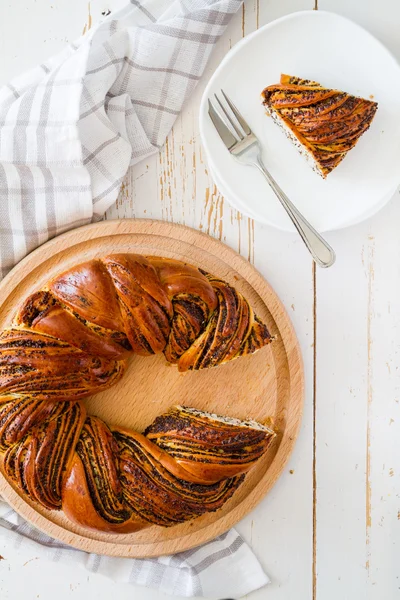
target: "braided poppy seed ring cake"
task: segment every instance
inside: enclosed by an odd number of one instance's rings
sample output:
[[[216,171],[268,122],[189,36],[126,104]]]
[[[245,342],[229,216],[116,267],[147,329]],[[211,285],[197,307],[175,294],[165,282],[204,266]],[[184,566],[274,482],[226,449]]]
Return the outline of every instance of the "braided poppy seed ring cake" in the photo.
[[[299,345],[289,317],[277,295],[263,277],[248,261],[226,245],[199,231],[180,225],[151,220],[127,219],[96,223],[60,235],[43,245],[20,262],[0,283],[0,331],[9,330],[28,297],[48,288],[49,282],[78,265],[115,254],[135,254],[173,259],[195,266],[234,287],[246,299],[273,337],[273,341],[254,353],[217,367],[180,372],[178,366],[167,362],[163,351],[151,356],[131,355],[130,359],[122,359],[127,366],[122,377],[112,386],[77,400],[61,400],[57,393],[50,402],[44,400],[41,409],[49,412],[51,403],[59,400],[59,411],[64,404],[82,407],[93,420],[85,438],[85,447],[89,446],[99,418],[113,432],[127,430],[137,436],[142,435],[166,453],[165,439],[158,445],[148,429],[157,419],[177,410],[176,406],[194,407],[203,412],[255,420],[263,424],[273,424],[275,435],[266,452],[253,465],[228,501],[214,504],[216,510],[172,527],[152,526],[130,533],[126,533],[89,528],[71,520],[63,510],[49,510],[23,492],[6,474],[0,460],[0,494],[19,515],[50,537],[85,551],[113,556],[137,558],[173,554],[204,543],[229,530],[260,502],[283,472],[295,444],[300,427],[304,397],[304,373]],[[77,354],[67,352],[63,345],[65,364],[70,370]],[[106,368],[106,359],[97,358],[97,376]],[[192,433],[189,452],[195,455],[197,451]],[[42,449],[38,460],[44,465],[46,451]],[[56,367],[56,356],[50,360],[49,369]],[[88,365],[81,354],[81,366],[86,369]],[[89,383],[88,371],[80,385]],[[120,437],[118,446],[126,442]],[[88,452],[82,445],[80,453]],[[99,377],[91,381],[99,384]],[[130,460],[123,463],[129,468]],[[40,406],[34,414],[39,415]]]
[[[0,448],[4,473],[22,493],[49,510],[62,510],[71,520],[86,528],[102,531],[126,533],[141,529],[151,524],[167,527],[190,520],[221,507],[243,481],[243,475],[266,451],[275,434],[271,429],[253,421],[240,421],[177,406],[158,418],[143,434],[120,428],[111,428],[99,418],[88,415],[80,399],[114,385],[123,376],[130,353],[146,356],[163,352],[166,360],[184,371],[210,368],[255,352],[272,341],[267,327],[254,313],[246,298],[226,282],[181,261],[130,254],[114,254],[80,264],[50,280],[45,288],[31,294],[18,310],[11,327],[0,332]]]

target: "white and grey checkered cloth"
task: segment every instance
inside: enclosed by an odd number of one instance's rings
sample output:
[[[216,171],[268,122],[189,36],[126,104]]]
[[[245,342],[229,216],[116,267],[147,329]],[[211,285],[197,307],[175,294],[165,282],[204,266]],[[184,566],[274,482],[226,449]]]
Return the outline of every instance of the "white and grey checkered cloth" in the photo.
[[[126,8],[113,15],[59,55],[37,67],[0,89],[0,278],[30,251],[61,232],[100,219],[116,199],[122,179],[130,165],[159,150],[186,100],[202,74],[213,47],[232,15],[241,6],[241,0],[132,0]],[[21,520],[5,503],[0,501],[0,539],[29,550],[33,544],[35,553],[45,554],[53,561],[72,561],[117,580],[150,586],[167,593],[183,596],[202,596],[216,598],[239,597],[268,583],[268,579],[250,548],[236,532],[230,531],[209,544],[174,556],[143,560],[102,557],[81,552],[59,544]]]
[[[50,238],[69,229],[101,219],[108,208],[115,202],[121,182],[129,166],[158,151],[163,143],[183,105],[201,76],[215,43],[223,32],[231,16],[240,7],[242,0],[132,0],[128,6],[106,20],[60,54],[14,80],[0,89],[0,275],[5,273],[26,254]]]
[[[25,552],[29,560],[30,554],[53,561],[80,565],[92,573],[99,573],[108,577],[115,581],[143,585],[174,596],[211,598],[219,600],[229,598],[238,599],[246,594],[267,584],[269,580],[256,557],[236,531],[231,530],[205,545],[175,555],[149,559],[118,558],[86,553],[62,544],[33,528],[0,500],[0,542],[5,541],[6,545],[13,544],[20,552]]]

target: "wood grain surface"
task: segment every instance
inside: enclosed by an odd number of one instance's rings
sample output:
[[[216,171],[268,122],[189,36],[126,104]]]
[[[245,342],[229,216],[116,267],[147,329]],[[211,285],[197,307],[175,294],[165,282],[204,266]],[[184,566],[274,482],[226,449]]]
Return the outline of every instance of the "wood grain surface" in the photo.
[[[115,252],[127,252],[178,259],[197,266],[224,279],[245,295],[256,312],[266,323],[275,340],[257,353],[214,369],[182,373],[165,361],[163,355],[148,357],[132,356],[125,377],[113,387],[84,401],[90,414],[98,415],[110,425],[132,428],[141,432],[159,415],[175,404],[183,404],[223,415],[254,419],[264,422],[272,421],[278,434],[272,447],[247,475],[244,483],[221,510],[184,524],[170,528],[152,527],[133,534],[110,534],[88,531],[70,522],[62,512],[45,510],[21,497],[4,476],[0,475],[0,492],[20,515],[49,535],[73,546],[87,551],[110,555],[141,557],[176,553],[200,544],[219,535],[233,525],[255,506],[276,481],[289,457],[299,430],[303,403],[303,370],[298,344],[287,313],[273,290],[251,265],[230,248],[202,233],[183,226],[148,220],[124,220],[98,223],[69,232],[44,245],[23,260],[0,284],[0,329],[10,325],[16,309],[29,294],[40,289],[57,274],[79,263]]]
[[[107,219],[148,218],[189,225],[223,241],[253,263],[274,288],[292,319],[301,348],[305,374],[305,405],[300,434],[288,465],[272,490],[236,527],[270,576],[272,584],[249,595],[247,600],[393,600],[399,597],[400,501],[399,439],[400,435],[400,379],[399,358],[400,304],[399,233],[400,205],[398,192],[379,215],[354,227],[326,235],[337,254],[337,264],[327,271],[315,270],[298,236],[284,233],[252,221],[234,210],[213,184],[200,142],[198,127],[198,106],[208,80],[224,56],[244,36],[275,19],[295,11],[312,9],[329,10],[348,17],[371,32],[400,60],[400,4],[398,0],[246,0],[213,51],[205,73],[174,126],[161,152],[130,168],[116,204],[107,214]],[[126,4],[126,0],[20,0],[0,3],[0,83],[4,83],[61,50],[101,19],[104,9],[115,10]],[[5,600],[85,600],[92,597],[103,600],[116,596],[120,600],[166,600],[160,591],[115,581],[66,563],[51,563],[35,545],[13,546],[0,528],[0,597]]]

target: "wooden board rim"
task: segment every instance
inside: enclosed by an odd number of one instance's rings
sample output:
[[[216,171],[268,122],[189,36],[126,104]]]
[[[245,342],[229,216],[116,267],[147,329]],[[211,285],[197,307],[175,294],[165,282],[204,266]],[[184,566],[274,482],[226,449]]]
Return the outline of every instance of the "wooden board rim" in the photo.
[[[291,401],[291,413],[282,440],[286,437],[285,444],[281,443],[273,461],[263,477],[256,486],[241,502],[226,515],[197,532],[190,533],[181,538],[154,543],[125,545],[91,539],[66,530],[45,518],[21,498],[0,472],[0,493],[23,518],[48,535],[60,541],[85,551],[114,556],[139,558],[169,554],[180,552],[207,542],[224,532],[234,525],[253,509],[272,487],[282,472],[293,449],[300,427],[304,398],[304,380],[303,365],[299,345],[288,314],[274,291],[257,270],[244,258],[223,243],[201,232],[182,225],[144,219],[123,219],[125,220],[105,221],[88,225],[65,233],[45,243],[22,260],[0,283],[0,303],[22,280],[25,274],[53,255],[82,242],[113,235],[126,234],[141,234],[167,237],[194,245],[218,257],[224,255],[224,261],[244,277],[265,302],[268,307],[276,305],[278,309],[271,312],[286,343],[290,339],[290,353],[286,355],[290,375]]]

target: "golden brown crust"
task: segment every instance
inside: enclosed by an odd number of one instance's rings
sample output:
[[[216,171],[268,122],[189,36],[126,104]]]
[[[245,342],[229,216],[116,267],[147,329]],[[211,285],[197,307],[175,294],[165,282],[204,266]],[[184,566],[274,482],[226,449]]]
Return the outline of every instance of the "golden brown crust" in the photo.
[[[70,468],[66,477],[62,492],[62,508],[67,517],[72,521],[86,528],[94,530],[112,533],[131,533],[142,529],[149,525],[145,522],[136,516],[135,516],[122,523],[110,523],[104,519],[99,515],[94,507],[90,494],[86,478],[85,470],[79,456],[75,454]]]
[[[172,305],[165,291],[161,285],[154,268],[146,258],[138,255],[113,255],[102,259],[111,278],[117,294],[120,306],[125,332],[134,352],[145,356],[163,351],[168,339],[170,328],[169,321],[172,315]]]
[[[166,359],[172,363],[177,363],[184,352],[189,349],[204,328],[213,312],[218,308],[218,301],[214,289],[204,275],[197,269],[180,261],[160,258],[152,258],[152,263],[157,271],[160,280],[173,304],[173,315],[170,335],[164,351]]]
[[[263,102],[269,112],[280,120],[299,142],[304,146],[314,159],[322,176],[326,177],[341,161],[350,149],[354,147],[361,135],[369,128],[378,107],[376,102],[356,97],[341,91],[324,88],[316,82],[286,75],[281,75],[280,83],[266,87],[262,93]]]
[[[156,270],[160,281],[164,287],[169,298],[173,300],[181,294],[186,294],[193,297],[199,297],[207,307],[209,315],[217,308],[217,299],[214,291],[207,278],[197,268],[177,260],[154,257],[151,260],[152,264]]]
[[[194,410],[177,407],[157,418],[144,435],[121,428],[110,429],[98,417],[86,417],[81,402],[57,404],[62,407],[58,414],[52,414],[39,427],[34,427],[19,441],[9,447],[4,457],[3,469],[11,481],[32,499],[49,509],[62,509],[70,520],[84,527],[107,532],[126,533],[137,531],[151,524],[167,527],[190,520],[205,513],[217,510],[227,501],[242,482],[244,474],[267,449],[274,435],[270,429],[251,423],[228,420]],[[4,402],[0,407],[5,407],[10,403]]]
[[[72,311],[76,311],[83,319],[110,330],[123,331],[122,317],[112,281],[108,274],[104,264],[99,260],[93,260],[76,266],[54,278],[47,287],[58,300],[69,307]]]
[[[267,329],[254,314],[246,299],[229,284],[180,261],[131,255],[112,255],[73,268],[52,280],[47,289],[36,292],[27,298],[15,317],[14,327],[0,333],[0,393],[10,397],[29,392],[39,399],[76,399],[94,393],[112,385],[122,376],[125,366],[124,358],[131,352],[146,355],[163,351],[170,363],[177,363],[180,371],[207,368],[256,351],[272,340]]]
[[[105,389],[119,380],[126,366],[125,357],[131,353],[146,355],[161,352],[181,370],[209,368],[257,350],[272,340],[267,328],[254,314],[246,299],[229,284],[182,262],[166,259],[118,253],[73,268],[53,279],[45,288],[31,295],[18,311],[12,327],[0,333],[0,452],[4,453],[3,469],[10,481],[32,500],[51,510],[63,510],[70,519],[84,527],[107,532],[134,532],[151,524],[168,527],[219,509],[232,495],[243,480],[244,474],[267,449],[273,434],[257,425],[243,427],[236,423],[226,423],[211,416],[178,408],[156,419],[145,435],[120,428],[112,430],[100,419],[86,415],[85,407],[78,399]]]
[[[28,396],[12,400],[8,398],[0,398],[0,451],[5,451],[11,446],[22,440],[31,428],[34,428],[42,423],[58,416],[64,411],[64,407],[63,402],[38,400]]]
[[[159,462],[163,467],[176,477],[192,483],[207,485],[211,481],[206,477],[202,476],[201,470],[197,473],[192,473],[179,464],[180,463],[169,454],[153,443],[149,437],[145,437],[143,434],[119,427],[111,429],[115,434],[128,437],[142,447],[147,454],[153,457],[155,461]]]
[[[6,330],[0,333],[0,394],[4,397],[13,398],[28,394],[39,400],[68,400],[77,399],[103,390],[113,385],[121,378],[126,366],[125,360],[116,361],[85,353],[52,336],[38,333],[32,330],[15,328]]]
[[[183,407],[174,407],[169,412],[156,418],[145,432],[147,438],[166,452],[169,456],[174,458],[177,465],[187,473],[186,477],[195,476],[204,481],[215,482],[246,472],[265,452],[274,438],[273,431],[265,427],[256,428],[252,425],[239,424],[229,419],[222,420],[211,415]]]
[[[32,499],[49,509],[61,509],[61,490],[64,475],[72,461],[76,445],[79,439],[86,416],[86,410],[80,402],[64,402],[62,411],[57,417],[48,419],[39,426],[31,428],[26,436],[10,447],[5,454],[3,466],[5,474]]]
[[[253,311],[245,298],[234,288],[227,283],[209,274],[206,274],[218,300],[218,307],[212,314],[203,331],[180,358],[178,364],[179,371],[195,370],[217,366],[237,357],[252,353],[271,342],[272,338],[266,326],[257,321]],[[250,337],[252,341],[251,347],[246,343]]]
[[[130,346],[124,333],[106,329],[89,321],[85,321],[82,316],[72,312],[67,305],[61,303],[48,291],[40,291],[29,296],[17,314],[15,320],[15,324],[20,327],[26,328],[58,338],[87,353],[107,358],[118,359],[126,357],[129,353]]]
[[[120,478],[124,493],[125,500],[135,513],[140,514],[147,522],[166,527],[190,520],[207,512],[213,512],[222,506],[232,495],[244,479],[240,477],[230,478],[217,483],[209,481],[205,484],[192,482],[185,474],[184,478],[177,477],[175,469],[171,468],[173,461],[166,462],[157,460],[154,456],[154,452],[148,450],[154,445],[145,443],[142,436],[116,430],[114,434],[120,449]]]

